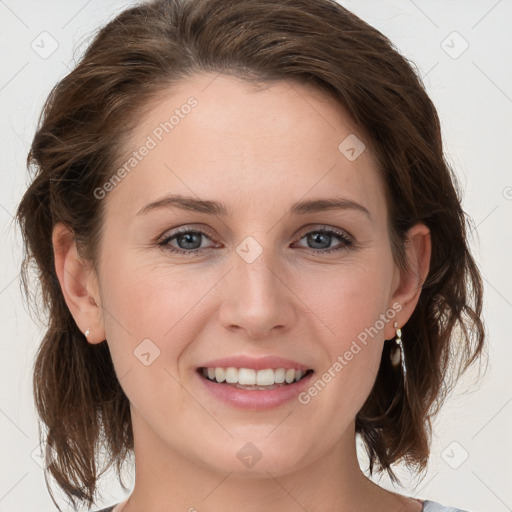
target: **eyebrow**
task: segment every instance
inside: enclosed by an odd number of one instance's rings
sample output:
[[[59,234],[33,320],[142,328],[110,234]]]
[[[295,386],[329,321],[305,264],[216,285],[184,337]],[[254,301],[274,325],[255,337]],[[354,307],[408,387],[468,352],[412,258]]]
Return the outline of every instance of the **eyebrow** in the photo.
[[[225,204],[221,202],[210,200],[203,200],[180,195],[167,195],[144,206],[136,215],[141,215],[157,209],[174,207],[186,210],[213,215],[222,216],[229,216],[229,211]],[[370,212],[362,205],[352,200],[337,197],[332,198],[301,201],[294,204],[290,210],[290,214],[295,215],[302,215],[331,210],[350,210],[363,213],[371,220]]]

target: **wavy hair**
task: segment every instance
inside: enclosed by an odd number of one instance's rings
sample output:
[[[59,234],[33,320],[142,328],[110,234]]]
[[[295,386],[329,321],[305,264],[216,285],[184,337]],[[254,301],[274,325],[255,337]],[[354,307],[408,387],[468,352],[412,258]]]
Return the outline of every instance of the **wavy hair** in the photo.
[[[369,140],[386,186],[390,239],[395,263],[403,269],[405,232],[420,221],[431,230],[432,251],[430,269],[413,315],[402,329],[408,368],[408,395],[404,391],[403,375],[389,364],[389,343],[385,345],[375,385],[356,418],[356,431],[364,442],[369,459],[369,472],[385,471],[396,480],[392,465],[401,461],[421,472],[428,461],[432,418],[461,373],[483,355],[485,332],[482,320],[482,278],[470,252],[467,236],[470,225],[462,207],[456,179],[444,156],[439,118],[415,69],[384,35],[332,0],[155,0],[128,8],[98,31],[74,69],[55,85],[47,99],[26,161],[32,180],[19,205],[16,218],[21,228],[25,250],[21,273],[25,294],[44,318],[46,332],[37,353],[33,373],[33,392],[48,448],[45,476],[49,492],[58,508],[46,475],[51,475],[75,506],[76,500],[94,505],[98,478],[114,463],[122,485],[120,466],[133,449],[133,435],[128,400],[117,380],[107,343],[88,344],[68,310],[55,271],[51,232],[58,221],[71,227],[81,254],[95,265],[101,234],[104,202],[95,198],[94,190],[109,179],[121,161],[123,146],[140,117],[165,90],[199,72],[225,73],[256,84],[287,79],[312,84],[338,101]],[[29,276],[34,269],[40,295],[32,296]],[[98,467],[97,456],[103,448],[107,457],[103,468]]]

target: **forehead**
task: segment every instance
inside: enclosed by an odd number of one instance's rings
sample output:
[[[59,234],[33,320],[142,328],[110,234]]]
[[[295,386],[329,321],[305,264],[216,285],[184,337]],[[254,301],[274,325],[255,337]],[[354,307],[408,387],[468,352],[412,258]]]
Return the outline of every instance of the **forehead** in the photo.
[[[358,156],[363,147],[364,137],[356,128],[340,104],[313,86],[292,81],[280,81],[255,85],[224,75],[201,74],[195,76],[160,94],[134,131],[127,146],[125,164],[131,159],[131,165],[125,165],[127,175],[110,195],[109,200],[116,201],[115,196],[123,196],[122,202],[136,208],[166,192],[178,192],[205,198],[221,193],[223,202],[238,203],[242,208],[248,194],[263,207],[280,196],[297,200],[306,195],[332,195],[333,189],[352,198],[373,203],[382,199],[382,186],[368,147]]]

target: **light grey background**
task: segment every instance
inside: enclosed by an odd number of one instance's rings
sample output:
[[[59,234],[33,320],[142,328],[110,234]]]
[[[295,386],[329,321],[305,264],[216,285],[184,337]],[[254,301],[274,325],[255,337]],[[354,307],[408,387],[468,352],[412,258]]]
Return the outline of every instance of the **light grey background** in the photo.
[[[436,422],[429,471],[420,482],[401,470],[405,486],[400,492],[449,504],[474,512],[512,512],[512,439],[510,435],[512,423],[512,343],[510,333],[510,319],[512,315],[511,237],[512,217],[512,0],[416,0],[341,0],[342,4],[390,37],[405,56],[415,63],[440,114],[447,152],[464,188],[464,207],[476,225],[471,241],[485,280],[485,317],[489,337],[490,367],[483,381],[475,388],[467,378],[452,396]],[[54,510],[45,486],[42,469],[34,453],[38,448],[37,423],[31,392],[31,368],[42,331],[30,318],[22,302],[18,282],[21,250],[19,236],[14,229],[12,217],[27,182],[25,159],[43,102],[53,85],[69,71],[96,29],[132,2],[92,0],[0,0],[0,113],[1,184],[0,191],[0,322],[2,337],[0,352],[0,511],[39,512]],[[111,478],[101,483],[105,491],[105,505],[120,501],[125,496]],[[383,478],[380,483],[390,489],[390,483]]]

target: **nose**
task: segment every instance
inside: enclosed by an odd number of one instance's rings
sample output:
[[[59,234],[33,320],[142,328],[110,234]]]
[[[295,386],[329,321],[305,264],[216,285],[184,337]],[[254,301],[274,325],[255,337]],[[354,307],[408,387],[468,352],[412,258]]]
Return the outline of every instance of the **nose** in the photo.
[[[293,302],[293,293],[282,271],[280,272],[274,261],[270,261],[266,256],[266,250],[261,255],[254,261],[250,263],[246,261],[238,255],[234,255],[234,266],[227,276],[223,291],[222,302],[219,309],[219,317],[223,326],[230,331],[244,331],[249,338],[256,339],[268,338],[276,334],[281,335],[296,322],[296,309]]]

